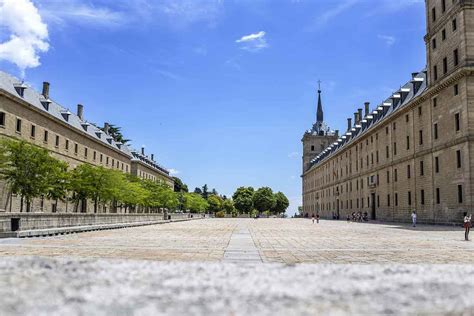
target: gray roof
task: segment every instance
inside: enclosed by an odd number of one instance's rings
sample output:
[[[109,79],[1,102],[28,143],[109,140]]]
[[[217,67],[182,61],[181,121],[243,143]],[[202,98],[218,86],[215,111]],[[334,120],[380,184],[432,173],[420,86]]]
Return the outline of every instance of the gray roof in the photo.
[[[418,73],[414,73],[411,80],[404,85],[383,102],[380,104],[368,115],[361,119],[361,125],[355,125],[335,142],[325,149],[322,153],[317,156],[310,162],[312,167],[321,163],[340,152],[359,139],[371,131],[377,125],[381,124],[395,113],[408,104],[415,98],[422,94],[427,88],[427,71],[425,70]]]
[[[167,169],[160,165],[155,161],[151,159],[147,156],[143,155],[139,152],[136,150],[132,150],[132,157],[133,155],[132,161],[139,161],[145,164],[151,168],[154,169],[163,174],[163,173],[167,176],[169,176],[169,172]]]

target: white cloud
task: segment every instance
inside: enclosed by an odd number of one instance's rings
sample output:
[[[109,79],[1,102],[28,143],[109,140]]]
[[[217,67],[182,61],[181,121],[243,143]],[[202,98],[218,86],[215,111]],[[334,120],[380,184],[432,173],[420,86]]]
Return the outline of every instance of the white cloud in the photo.
[[[288,154],[288,157],[291,158],[296,158],[300,157],[300,156],[299,152],[298,152],[294,151],[296,152],[292,152]]]
[[[384,35],[378,35],[378,37],[379,39],[384,41],[386,45],[390,47],[391,46],[396,43],[396,38],[394,36]]]
[[[320,28],[324,26],[331,20],[335,18],[352,7],[356,4],[357,4],[358,0],[346,0],[342,1],[337,5],[329,9],[316,18],[316,19],[314,23],[310,28],[311,29],[316,29]]]
[[[47,52],[49,48],[47,26],[43,21],[37,9],[30,0],[0,0],[0,28],[6,28],[10,38],[0,44],[0,60],[6,60],[16,65],[20,69],[23,78],[26,69],[40,66],[39,53]]]
[[[169,172],[171,176],[174,176],[180,174],[180,171],[179,171],[175,169],[171,168],[172,169],[168,169]]]
[[[260,51],[260,50],[268,47],[268,44],[265,37],[266,33],[265,31],[260,31],[260,32],[247,35],[243,36],[239,39],[234,42],[241,44],[240,48],[248,51],[255,52]]]

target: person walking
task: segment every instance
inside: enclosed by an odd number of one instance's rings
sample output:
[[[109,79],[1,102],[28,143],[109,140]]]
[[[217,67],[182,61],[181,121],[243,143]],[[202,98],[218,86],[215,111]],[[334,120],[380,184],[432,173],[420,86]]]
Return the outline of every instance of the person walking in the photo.
[[[416,227],[417,217],[416,211],[413,211],[411,215],[413,226],[414,227]]]
[[[315,219],[315,217],[313,213],[312,218],[312,222],[314,225]]]
[[[316,221],[319,225],[320,216],[318,213],[316,216]]]
[[[470,213],[469,217],[466,212],[464,219],[464,225],[463,225],[465,229],[465,240],[468,241],[469,241],[469,234],[472,223],[471,225],[471,219],[472,215]]]

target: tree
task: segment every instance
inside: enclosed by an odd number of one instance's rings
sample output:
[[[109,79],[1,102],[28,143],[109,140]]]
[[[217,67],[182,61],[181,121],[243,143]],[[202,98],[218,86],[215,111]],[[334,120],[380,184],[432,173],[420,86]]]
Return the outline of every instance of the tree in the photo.
[[[197,186],[194,190],[194,193],[198,194],[202,196],[202,190],[198,187]]]
[[[215,188],[213,188],[211,192],[212,195],[214,195],[218,196],[219,195]]]
[[[275,196],[274,198],[273,191],[268,187],[262,187],[257,190],[253,196],[253,202],[255,209],[259,211],[259,212],[263,212],[268,211],[272,209],[276,203]]]
[[[108,133],[116,142],[120,142],[124,144],[128,143],[132,140],[128,139],[125,139],[122,133],[122,128],[113,124],[109,124],[109,128]],[[105,131],[104,128],[100,128],[104,131]]]
[[[239,187],[233,195],[232,198],[233,198],[234,206],[239,212],[240,213],[248,213],[252,211],[253,207],[253,201],[254,189],[251,187]]]
[[[218,196],[214,195],[210,195],[207,200],[209,205],[209,211],[214,212],[214,213],[222,210],[222,203],[223,203],[222,199]]]
[[[22,212],[24,201],[26,201],[26,211],[30,211],[31,202],[33,198],[43,196],[54,191],[59,194],[54,187],[55,177],[61,170],[65,166],[56,159],[50,156],[47,150],[22,141],[5,139],[0,142],[0,177],[5,180],[10,188],[12,194],[19,194],[21,197],[20,212]]]
[[[227,199],[223,201],[222,208],[227,214],[232,214],[235,210],[234,205],[232,200],[228,199]]]
[[[206,211],[208,207],[208,203],[200,194],[194,193],[186,193],[184,196],[184,200],[185,200],[184,204],[186,209],[191,211],[193,212],[202,213]]]
[[[274,206],[271,210],[272,214],[277,215],[285,212],[289,205],[289,201],[287,197],[281,192],[277,192],[274,196],[276,202]]]
[[[202,188],[202,197],[207,200],[209,195],[208,188],[207,184],[205,184]]]
[[[174,183],[174,192],[188,192],[188,188],[186,184],[183,183],[181,179],[177,177],[173,177]]]

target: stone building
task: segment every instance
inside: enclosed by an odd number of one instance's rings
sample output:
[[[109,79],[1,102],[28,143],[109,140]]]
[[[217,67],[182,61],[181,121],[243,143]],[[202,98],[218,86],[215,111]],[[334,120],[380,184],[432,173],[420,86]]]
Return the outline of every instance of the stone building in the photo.
[[[0,72],[0,137],[5,137],[21,139],[49,150],[52,156],[66,162],[73,168],[80,164],[87,163],[97,166],[118,170],[125,173],[130,173],[139,177],[156,181],[162,181],[173,187],[173,180],[168,171],[153,160],[153,155],[149,157],[145,156],[144,151],[140,153],[117,141],[109,133],[109,124],[105,123],[102,129],[84,119],[84,107],[79,104],[75,114],[50,99],[50,84],[44,81],[42,92],[38,92],[6,73]],[[49,212],[93,212],[93,203],[81,202],[76,208],[66,202],[54,203],[45,199],[36,199],[32,205],[32,211]],[[19,198],[11,195],[7,186],[0,182],[0,211],[8,211],[15,212],[19,210]],[[120,209],[103,209],[102,212],[120,212]]]
[[[427,32],[425,38],[427,57],[427,68],[420,72],[413,73],[411,79],[383,102],[371,110],[369,103],[365,103],[365,113],[360,108],[354,115],[354,124],[348,119],[347,131],[309,161],[309,167],[303,169],[303,213],[309,216],[318,213],[323,217],[329,218],[333,216],[344,218],[353,212],[368,212],[369,218],[393,221],[409,221],[411,212],[416,209],[419,221],[427,223],[461,223],[464,212],[471,213],[473,209],[474,161],[474,0],[426,0]],[[306,149],[306,141],[303,137],[303,144]]]

